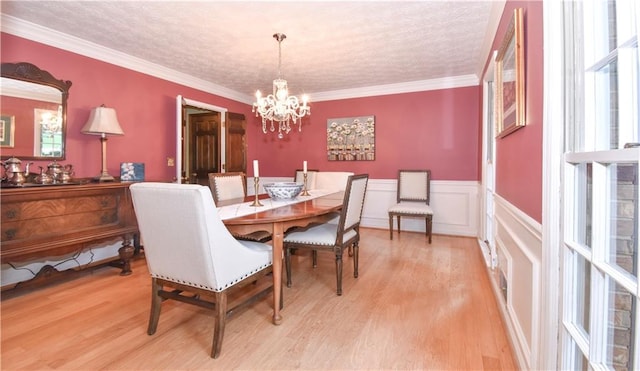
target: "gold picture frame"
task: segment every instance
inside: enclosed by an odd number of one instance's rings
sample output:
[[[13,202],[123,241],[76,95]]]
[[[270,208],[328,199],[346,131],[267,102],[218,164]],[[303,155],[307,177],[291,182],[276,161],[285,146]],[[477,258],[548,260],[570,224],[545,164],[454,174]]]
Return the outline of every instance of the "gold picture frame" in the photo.
[[[496,106],[496,121],[497,137],[503,137],[521,128],[526,126],[525,111],[525,75],[524,52],[524,17],[522,8],[516,8],[497,55],[495,67]]]

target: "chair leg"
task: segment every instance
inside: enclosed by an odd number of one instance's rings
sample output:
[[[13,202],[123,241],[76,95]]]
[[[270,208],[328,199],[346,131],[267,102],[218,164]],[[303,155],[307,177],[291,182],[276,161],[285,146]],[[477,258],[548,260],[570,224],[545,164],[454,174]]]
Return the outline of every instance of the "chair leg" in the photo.
[[[353,251],[354,271],[354,278],[358,278],[358,271],[359,247],[359,242],[355,242],[353,245]]]
[[[158,284],[156,278],[152,278],[152,283],[151,288],[152,292],[151,301],[151,307],[148,327],[147,331],[148,335],[153,335],[156,331],[159,320],[162,299],[158,293],[158,291],[162,289],[162,285]]]
[[[291,269],[291,249],[287,248],[285,248],[285,267],[287,278],[286,283],[288,288],[292,286],[292,282],[291,278],[292,274]]]
[[[426,231],[428,235],[429,240],[429,244],[433,243],[432,242],[432,215],[428,215],[426,219]]]
[[[393,217],[390,213],[389,215],[389,224],[390,240],[393,240]]]
[[[401,216],[399,215],[395,216],[397,217],[397,222],[398,234],[402,233],[401,232]]]
[[[336,257],[336,262],[335,260],[336,268],[337,290],[337,295],[340,296],[342,295],[342,266],[343,268],[342,259],[342,253],[343,253],[342,249],[338,249],[341,251],[336,251],[335,255]]]
[[[227,291],[221,292],[215,292],[216,300],[215,306],[216,314],[214,329],[213,340],[211,355],[212,358],[216,358],[220,355],[222,343],[223,338],[225,329],[226,322],[227,302]]]
[[[312,250],[312,260],[313,268],[316,268],[317,266],[317,250]]]

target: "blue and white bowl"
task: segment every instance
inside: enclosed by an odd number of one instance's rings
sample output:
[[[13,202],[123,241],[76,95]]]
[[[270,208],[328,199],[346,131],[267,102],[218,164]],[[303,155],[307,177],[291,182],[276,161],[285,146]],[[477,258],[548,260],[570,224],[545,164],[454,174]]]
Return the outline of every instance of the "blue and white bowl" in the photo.
[[[275,200],[289,200],[297,197],[300,193],[303,187],[303,183],[285,182],[279,182],[275,183],[269,183],[262,185],[268,195]]]

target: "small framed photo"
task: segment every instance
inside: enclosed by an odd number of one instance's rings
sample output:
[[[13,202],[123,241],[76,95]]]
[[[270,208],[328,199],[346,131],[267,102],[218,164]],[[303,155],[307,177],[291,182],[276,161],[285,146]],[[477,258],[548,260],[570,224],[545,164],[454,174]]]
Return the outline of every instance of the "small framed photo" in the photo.
[[[0,117],[0,147],[7,148],[13,148],[15,144],[14,142],[15,134],[15,116],[11,116],[2,114]]]
[[[128,162],[121,163],[120,181],[144,181],[145,175],[145,170],[144,163]]]

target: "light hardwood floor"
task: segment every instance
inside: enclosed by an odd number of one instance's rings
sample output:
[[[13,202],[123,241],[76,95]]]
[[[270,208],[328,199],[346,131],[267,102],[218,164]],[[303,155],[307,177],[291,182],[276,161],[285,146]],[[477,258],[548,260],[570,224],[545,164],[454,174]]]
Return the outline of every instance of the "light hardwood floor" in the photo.
[[[1,303],[1,369],[6,370],[80,369],[84,370],[275,369],[342,370],[346,369],[405,370],[511,370],[516,366],[476,241],[468,238],[435,235],[430,246],[423,234],[406,232],[390,241],[387,230],[362,229],[360,277],[353,279],[351,259],[345,253],[344,292],[340,298],[335,293],[335,270],[332,254],[319,253],[319,268],[311,269],[310,254],[294,255],[293,260],[293,288],[284,288],[283,322],[279,327],[271,324],[270,297],[235,315],[228,321],[220,358],[214,360],[209,357],[212,339],[213,312],[179,302],[164,302],[157,332],[152,337],[146,334],[150,302],[150,280],[143,258],[134,262],[132,276],[120,277],[117,269],[107,267],[96,269],[90,274],[19,296],[3,299]]]

